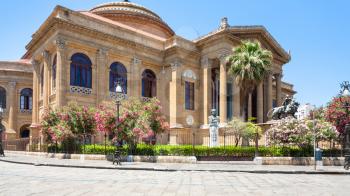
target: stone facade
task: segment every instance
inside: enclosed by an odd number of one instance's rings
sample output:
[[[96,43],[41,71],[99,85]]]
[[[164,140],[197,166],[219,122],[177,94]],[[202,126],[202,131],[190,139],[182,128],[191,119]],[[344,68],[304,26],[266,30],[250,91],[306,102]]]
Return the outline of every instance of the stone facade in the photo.
[[[2,122],[5,129],[4,135],[3,139],[15,139],[19,138],[28,137],[29,127],[31,124],[32,120],[31,116],[32,112],[32,108],[26,103],[31,104],[30,95],[25,97],[29,97],[25,101],[23,95],[28,95],[22,93],[28,90],[28,91],[32,90],[33,81],[32,83],[33,73],[32,75],[33,70],[30,62],[23,60],[19,61],[0,61],[0,90],[2,93],[0,100],[0,107],[4,108],[3,118],[4,118]]]
[[[161,101],[172,130],[181,131],[206,129],[210,110],[214,108],[219,110],[220,122],[223,126],[231,117],[257,117],[257,121],[261,123],[267,120],[266,114],[272,108],[273,104],[280,105],[284,96],[294,94],[293,86],[282,81],[282,75],[283,65],[289,62],[290,56],[269,33],[263,26],[230,26],[225,17],[221,23],[218,29],[204,36],[192,41],[180,37],[157,15],[144,7],[128,2],[119,2],[100,5],[89,11],[74,11],[64,7],[57,6],[52,13],[34,34],[31,40],[26,47],[27,52],[22,58],[31,62],[33,69],[33,107],[31,127],[33,135],[38,135],[40,128],[41,115],[44,109],[61,107],[74,100],[80,104],[95,106],[104,102],[112,102],[115,95],[110,89],[111,64],[117,62],[125,67],[127,80],[127,92],[125,97],[136,97],[146,100],[151,96],[155,96]],[[242,97],[239,90],[227,72],[226,56],[230,54],[232,48],[239,45],[241,40],[260,40],[263,47],[273,52],[273,68],[271,73],[250,97]],[[90,63],[91,77],[87,76],[91,86],[77,85],[72,85],[72,66],[72,58],[76,53],[89,58]],[[148,69],[156,76],[149,90],[143,84],[143,75]],[[191,89],[193,103],[186,102],[187,84],[194,85]],[[190,128],[186,121],[187,116],[192,116],[194,123]],[[242,105],[244,99],[248,99],[250,103],[246,106]],[[171,132],[167,142],[174,143]],[[190,104],[190,110],[186,104]],[[148,93],[144,91],[153,91]]]

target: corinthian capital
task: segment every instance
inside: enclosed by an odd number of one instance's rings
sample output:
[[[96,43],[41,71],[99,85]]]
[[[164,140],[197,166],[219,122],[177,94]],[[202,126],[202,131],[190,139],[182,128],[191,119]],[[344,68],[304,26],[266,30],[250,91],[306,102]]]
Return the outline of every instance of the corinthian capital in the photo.
[[[55,43],[58,49],[63,50],[65,48],[66,44],[65,40],[61,38],[57,38],[55,41]]]
[[[42,55],[44,59],[44,60],[46,63],[50,62],[50,55],[49,51],[45,50],[42,52]]]
[[[137,65],[141,64],[142,60],[134,56],[131,60],[131,64],[133,65]]]
[[[229,57],[229,52],[227,51],[223,51],[219,53],[218,59],[219,59],[221,64],[224,64],[228,62],[227,59],[228,55]]]
[[[201,66],[203,69],[208,68],[212,67],[211,66],[211,61],[207,56],[203,56],[201,59]]]
[[[178,59],[174,59],[176,60],[173,60],[170,64],[172,71],[176,71],[179,67],[181,67],[182,64],[180,60]]]
[[[40,72],[40,62],[36,60],[32,60],[32,63],[31,61],[34,71],[35,71],[38,76]]]
[[[8,87],[13,89],[14,88],[16,87],[17,82],[13,81],[9,81],[11,82],[8,82]]]

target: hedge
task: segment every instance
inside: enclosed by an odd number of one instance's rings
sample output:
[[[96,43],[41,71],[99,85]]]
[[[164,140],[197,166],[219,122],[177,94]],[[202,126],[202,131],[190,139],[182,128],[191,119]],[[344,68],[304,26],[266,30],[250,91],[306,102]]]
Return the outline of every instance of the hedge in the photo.
[[[210,148],[205,146],[195,146],[194,149],[192,145],[154,145],[138,144],[133,154],[135,155],[154,156],[193,156],[191,155],[200,156],[224,156],[247,157],[255,157],[255,147],[244,147],[226,146],[214,147]],[[283,147],[271,147],[259,146],[258,150],[259,156],[272,157],[290,156],[293,157],[313,157],[313,148]],[[85,145],[85,152],[83,146],[76,147],[74,151],[65,150],[64,146],[58,145],[52,145],[48,148],[50,152],[80,153],[91,154],[105,154],[105,145]],[[323,150],[323,156],[340,156],[340,150],[336,149],[327,150]],[[131,154],[129,150],[128,146],[124,145],[121,149],[123,155]],[[108,145],[106,149],[107,154],[111,154],[115,152],[115,147]]]

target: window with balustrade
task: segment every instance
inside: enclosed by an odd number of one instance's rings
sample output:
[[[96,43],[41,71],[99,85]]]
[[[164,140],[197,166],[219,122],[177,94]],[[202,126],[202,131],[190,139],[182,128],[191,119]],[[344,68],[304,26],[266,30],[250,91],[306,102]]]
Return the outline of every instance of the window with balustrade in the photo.
[[[92,88],[92,65],[91,61],[87,55],[81,53],[77,53],[73,55],[72,55],[71,59],[70,72],[70,84],[71,86],[75,86],[87,88]]]

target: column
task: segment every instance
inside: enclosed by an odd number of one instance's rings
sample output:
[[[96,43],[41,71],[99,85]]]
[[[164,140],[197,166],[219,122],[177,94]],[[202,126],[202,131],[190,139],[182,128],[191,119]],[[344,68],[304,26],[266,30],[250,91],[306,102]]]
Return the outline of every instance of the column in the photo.
[[[180,113],[180,109],[182,106],[180,103],[180,99],[178,91],[180,87],[181,83],[180,82],[181,76],[180,67],[181,65],[179,61],[177,60],[176,60],[170,64],[171,66],[171,76],[169,101],[170,109],[170,126],[172,127],[176,127],[178,124],[178,114]]]
[[[261,82],[257,87],[257,122],[259,123],[263,123],[264,119],[264,109],[263,104],[264,106],[263,93],[263,82]]]
[[[56,40],[57,52],[56,79],[56,104],[58,108],[64,106],[66,101],[65,95],[67,86],[66,80],[70,80],[66,78],[66,69],[69,69],[69,66],[67,66],[66,61],[66,44],[64,40],[60,38]]]
[[[272,101],[273,103],[272,97],[273,99],[272,90],[272,74],[269,74],[267,77],[267,113],[272,110]]]
[[[16,126],[17,118],[16,120],[17,115],[16,114],[17,104],[16,87],[16,82],[9,82],[8,85],[8,102],[9,116],[8,120],[9,130],[5,131],[8,133],[15,134],[16,132]]]
[[[49,86],[50,78],[50,71],[51,67],[50,58],[50,54],[49,52],[45,50],[42,54],[43,58],[44,74],[44,78],[43,95],[43,103],[44,109],[48,109],[49,107],[49,96],[50,96],[49,92],[50,84]]]
[[[241,118],[240,109],[240,88],[237,84],[235,80],[233,82],[233,111],[233,116],[237,118]]]
[[[219,117],[220,115],[220,123],[226,123],[227,119],[227,80],[226,63],[227,63],[226,59],[226,55],[221,55],[220,58],[220,97],[219,102],[220,112]]]
[[[211,90],[212,86],[211,77],[211,64],[210,60],[206,57],[204,57],[201,62],[202,70],[202,81],[203,81],[201,86],[203,87],[203,111],[203,124],[208,124],[208,118],[210,115],[210,110],[212,109],[211,104]]]
[[[251,117],[252,119],[252,93],[249,93],[248,96],[248,121]]]
[[[132,83],[131,83],[133,88],[132,89],[130,88],[131,97],[132,96],[137,97],[141,97],[141,79],[142,77],[140,71],[140,66],[142,62],[141,60],[135,57],[133,57],[131,61],[131,75]]]
[[[277,106],[281,106],[282,104],[282,100],[281,95],[282,97],[281,86],[281,81],[282,75],[283,74],[279,73],[275,75],[276,81],[276,96]]]

